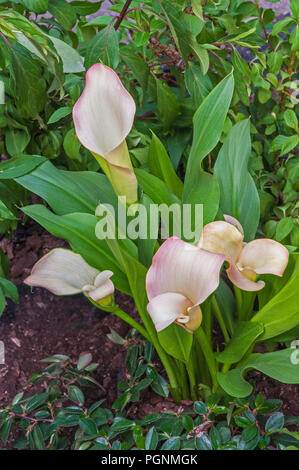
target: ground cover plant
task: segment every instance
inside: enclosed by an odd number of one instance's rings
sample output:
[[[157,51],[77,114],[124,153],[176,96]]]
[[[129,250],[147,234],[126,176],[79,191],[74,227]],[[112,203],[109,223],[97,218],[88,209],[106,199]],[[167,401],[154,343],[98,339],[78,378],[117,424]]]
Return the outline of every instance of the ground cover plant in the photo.
[[[299,318],[297,292],[299,267],[298,252],[298,67],[299,9],[296,1],[291,0],[289,14],[281,19],[272,8],[264,10],[257,2],[229,1],[218,2],[178,1],[115,2],[103,13],[100,2],[28,1],[1,2],[0,19],[0,82],[5,99],[1,105],[1,231],[9,237],[20,223],[33,219],[52,235],[66,240],[69,246],[53,248],[36,263],[24,281],[28,286],[45,288],[57,295],[84,294],[93,306],[128,323],[158,355],[165,375],[156,376],[153,368],[139,384],[121,384],[123,393],[118,399],[116,421],[124,419],[128,403],[139,400],[139,393],[149,385],[156,393],[169,391],[178,407],[182,400],[193,400],[195,412],[206,406],[203,416],[210,417],[211,403],[223,415],[236,412],[235,425],[244,428],[242,435],[224,429],[217,417],[209,434],[191,436],[194,448],[246,448],[266,448],[273,446],[272,433],[278,431],[287,440],[274,443],[285,448],[296,444],[296,431],[285,429],[283,415],[267,405],[265,413],[274,412],[261,432],[256,416],[265,399],[253,398],[254,384],[248,380],[248,371],[255,370],[285,384],[299,384],[297,343]],[[134,429],[127,441],[109,441],[117,435],[88,416],[83,424],[82,405],[73,425],[80,426],[72,448],[129,447],[145,448],[152,439],[157,448],[172,449],[188,446],[188,435],[206,422],[182,413],[175,435],[154,427],[146,432],[141,423],[128,424],[125,430]],[[15,418],[20,418],[30,448],[60,447],[54,415],[50,419],[51,432],[42,428],[32,415],[26,419],[23,395],[11,406],[2,411],[2,437],[5,444]],[[5,297],[18,301],[17,289],[9,280],[8,260],[2,252],[1,311],[5,308]],[[132,298],[139,315],[123,309],[115,300],[116,290]],[[70,358],[57,356],[58,368],[70,365]]]

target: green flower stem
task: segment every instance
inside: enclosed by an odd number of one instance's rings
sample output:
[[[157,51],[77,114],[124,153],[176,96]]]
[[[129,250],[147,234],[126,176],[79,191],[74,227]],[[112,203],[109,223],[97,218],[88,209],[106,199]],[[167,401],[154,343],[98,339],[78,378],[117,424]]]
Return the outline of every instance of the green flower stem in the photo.
[[[190,393],[188,385],[188,381],[185,364],[182,362],[178,360],[176,362],[177,365],[180,378],[180,382],[182,390],[182,398],[188,400],[190,397]]]
[[[198,340],[194,340],[194,362],[196,365],[196,369],[198,370],[199,382],[197,383],[201,383],[206,385],[211,386],[211,381],[210,377],[202,350]]]
[[[112,313],[116,315],[127,323],[138,331],[150,342],[151,342],[151,340],[145,328],[136,321],[129,315],[118,307],[116,307],[116,308]]]
[[[214,294],[212,297],[212,305],[213,311],[216,317],[222,332],[226,343],[228,343],[230,339],[230,337],[229,335],[224,321],[219,307],[216,298]]]
[[[207,302],[204,309],[203,314],[203,321],[202,326],[204,329],[206,333],[208,339],[211,345],[212,337],[212,320],[211,303],[209,302]]]
[[[196,401],[198,397],[197,396],[197,385],[194,367],[194,365],[191,357],[190,359],[186,364],[186,368],[188,373],[190,385],[191,396],[192,400]]]
[[[234,285],[234,289],[236,301],[236,303],[238,315],[239,320],[242,321],[243,319],[243,314],[242,310],[243,304],[242,292],[238,287]]]
[[[200,345],[203,353],[204,355],[211,375],[213,387],[213,392],[214,390],[215,392],[218,387],[217,374],[217,366],[212,348],[202,327],[199,327],[194,333],[196,337],[196,338]]]

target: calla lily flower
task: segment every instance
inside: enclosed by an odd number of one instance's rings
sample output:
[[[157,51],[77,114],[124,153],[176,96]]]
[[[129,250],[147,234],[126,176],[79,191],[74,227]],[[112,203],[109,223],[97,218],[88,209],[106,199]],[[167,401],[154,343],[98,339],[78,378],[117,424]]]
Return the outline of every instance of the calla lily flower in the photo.
[[[114,293],[114,286],[110,278],[114,272],[107,270],[100,272],[96,269],[88,265],[84,259],[78,254],[66,249],[56,248],[51,251],[41,258],[33,267],[30,275],[24,281],[27,285],[42,287],[57,295],[70,295],[82,293],[89,297],[96,302],[104,302]]]
[[[110,181],[115,191],[119,195],[126,196],[128,205],[137,201],[137,180],[133,169],[125,139],[132,127],[136,108],[134,100],[124,87],[116,73],[108,67],[102,64],[95,64],[86,72],[86,83],[82,95],[75,104],[73,110],[73,118],[77,137],[86,148],[91,151],[100,164]]]
[[[227,272],[228,276],[233,283],[242,290],[251,291],[257,291],[263,288],[265,284],[262,280],[255,282],[258,274],[273,274],[278,276],[282,276],[287,265],[289,256],[288,250],[282,244],[270,239],[257,239],[247,243],[243,242],[244,233],[242,227],[238,221],[230,216],[225,216],[226,221],[217,221],[207,224],[203,229],[201,237],[198,246],[213,253],[221,253],[225,255],[225,259],[231,264]]]
[[[202,319],[202,313],[199,305],[218,287],[220,270],[222,264],[224,260],[224,256],[220,254],[214,254],[187,243],[176,237],[171,237],[163,243],[154,256],[152,264],[148,271],[146,279],[146,288],[149,301],[147,309],[158,332],[164,329],[174,322],[184,327],[192,332],[200,326]]]

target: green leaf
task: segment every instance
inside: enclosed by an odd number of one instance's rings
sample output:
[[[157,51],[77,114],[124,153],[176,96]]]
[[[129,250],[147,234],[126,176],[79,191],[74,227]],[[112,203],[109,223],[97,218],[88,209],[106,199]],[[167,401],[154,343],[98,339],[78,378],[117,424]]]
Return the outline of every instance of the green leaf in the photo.
[[[265,425],[265,431],[268,433],[278,432],[281,431],[284,425],[284,417],[283,413],[279,412],[275,412],[269,417]]]
[[[151,264],[155,246],[157,241],[157,237],[153,238],[150,238],[151,234],[150,234],[153,222],[151,218],[150,208],[153,202],[146,194],[143,194],[140,199],[140,204],[146,209],[147,213],[147,234],[146,238],[138,238],[138,257],[142,264],[143,264],[148,268]],[[158,237],[158,229],[156,233]]]
[[[209,93],[213,87],[212,83],[208,75],[203,75],[200,69],[200,67],[193,62],[189,62],[186,70],[184,75],[186,86],[193,100],[195,106],[197,107],[201,104],[203,100]]]
[[[288,217],[281,219],[278,223],[276,227],[276,232],[275,239],[279,242],[286,238],[292,230],[294,226],[294,222],[292,217]]]
[[[172,437],[164,442],[164,443],[161,448],[161,450],[179,450],[180,448],[180,437],[176,436],[177,437]]]
[[[184,201],[193,206],[193,209],[196,204],[203,204],[203,225],[213,221],[219,209],[220,195],[220,191],[218,182],[215,176],[203,171],[201,171],[198,173],[196,185],[193,186],[189,193],[188,199]],[[200,233],[196,233],[198,239],[200,237]],[[200,240],[196,239],[197,240],[193,240],[197,242]],[[192,231],[194,228],[192,225]]]
[[[70,107],[65,106],[58,109],[51,115],[47,123],[47,124],[51,124],[57,122],[63,118],[68,115],[72,112],[72,108]]]
[[[4,297],[8,297],[14,301],[12,302],[18,303],[19,301],[19,297],[17,288],[14,283],[7,279],[0,277],[0,285],[4,295],[6,296]]]
[[[49,5],[49,11],[58,21],[63,28],[68,31],[72,30],[76,22],[76,16],[75,12],[69,3],[65,0],[50,0]]]
[[[31,399],[29,399],[25,406],[26,410],[26,413],[29,413],[34,410],[40,407],[48,398],[48,392],[47,394],[46,392],[41,394],[33,396]]]
[[[128,48],[121,50],[121,56],[124,62],[128,64],[133,73],[134,78],[136,78],[142,88],[145,93],[148,86],[148,81],[150,73],[149,67],[145,61],[144,58],[136,54],[135,52]]]
[[[37,450],[45,450],[45,443],[42,431],[39,425],[37,424],[35,424],[32,434],[33,434],[33,439]]]
[[[156,80],[157,88],[157,107],[160,117],[165,129],[168,129],[173,123],[179,115],[179,103],[178,99],[176,95],[168,85],[167,83],[161,80]]]
[[[215,174],[220,186],[221,197],[220,198],[220,206],[223,212],[234,217],[239,220],[244,230],[246,242],[254,238],[259,222],[260,208],[260,204],[258,192],[253,179],[248,170],[248,163],[251,152],[250,129],[250,124],[249,120],[242,120],[233,126],[225,140],[223,145],[219,153],[215,166]]]
[[[71,399],[72,400],[80,404],[81,405],[83,405],[85,401],[85,398],[83,393],[81,390],[81,389],[74,385],[71,385],[67,387],[67,391],[68,395]]]
[[[299,142],[299,136],[297,135],[294,135],[286,137],[282,145],[281,149],[280,156],[287,154],[297,146]]]
[[[97,12],[101,7],[101,1],[98,1],[94,3],[88,2],[85,0],[75,0],[70,2],[73,9],[78,15],[84,16],[91,15]]]
[[[43,206],[39,205],[33,205],[22,208],[23,212],[34,219],[53,235],[67,240],[70,244],[73,250],[81,255],[86,261],[90,265],[101,271],[108,269],[114,272],[113,281],[116,287],[123,292],[130,294],[128,283],[126,276],[121,270],[114,257],[107,249],[107,245],[105,240],[99,240],[95,234],[95,227],[97,222],[97,218],[91,214],[81,213],[74,213],[61,216],[57,216]]]
[[[218,372],[217,377],[220,385],[228,395],[240,398],[244,398],[250,395],[254,387],[246,381],[243,376],[249,369],[256,369],[268,376],[283,383],[292,384],[299,384],[299,369],[298,364],[292,364],[292,355],[295,351],[294,348],[290,348],[269,353],[259,354],[252,354],[243,362],[241,366],[225,373]]]
[[[58,215],[62,215],[74,212],[85,212],[93,214],[99,202],[112,204],[117,209],[117,199],[110,183],[105,175],[89,171],[81,172],[74,172],[57,169],[51,162],[47,161],[29,174],[16,178],[16,182],[27,189],[43,198]]]
[[[152,174],[158,177],[165,182],[167,186],[176,196],[180,198],[182,193],[183,186],[182,182],[176,174],[166,150],[162,143],[156,135],[152,131],[152,138],[151,143],[149,148],[148,159],[149,167]]]
[[[290,258],[289,264],[290,262],[291,273],[289,278],[284,285],[284,279],[278,278],[274,285],[274,286],[267,291],[267,283],[264,289],[266,290],[264,294],[261,293],[261,297],[259,296],[264,306],[254,315],[251,321],[260,323],[264,325],[264,333],[260,336],[259,341],[263,341],[281,334],[297,326],[299,322],[299,310],[297,294],[297,289],[299,277],[299,254],[293,254]],[[264,303],[266,299],[271,299],[266,303]]]
[[[5,179],[10,179],[17,178],[26,174],[30,172],[46,160],[44,157],[32,155],[23,155],[21,156],[12,158],[6,161],[0,162],[0,180]]]
[[[135,169],[135,171],[139,184],[143,190],[150,198],[155,204],[166,204],[169,206],[174,203],[180,204],[180,200],[171,192],[164,182],[157,177],[141,169]]]
[[[152,427],[151,427],[146,436],[145,441],[145,450],[154,450],[157,448],[158,440],[158,435],[156,430],[154,426]]]
[[[200,401],[196,401],[193,406],[195,413],[199,414],[200,415],[206,415],[208,412],[208,408],[205,403]]]
[[[48,9],[49,4],[49,0],[21,0],[21,2],[25,7],[25,8],[31,12],[37,13],[38,14],[45,13]]]
[[[79,419],[79,424],[80,428],[84,431],[85,434],[90,435],[94,435],[98,433],[98,430],[96,425],[93,419],[89,418]]]
[[[83,58],[76,50],[60,39],[53,36],[48,35],[46,36],[50,39],[62,61],[63,67],[63,73],[77,73],[81,72],[85,70],[83,63],[84,62]]]
[[[230,364],[232,364],[240,361],[244,355],[256,339],[262,334],[263,330],[263,325],[255,322],[243,321],[238,323],[233,335],[230,341],[223,351],[215,354],[216,359],[220,362]]]
[[[21,129],[7,129],[5,133],[5,144],[8,154],[13,157],[22,154],[25,149],[27,146],[30,140],[30,136],[27,130],[25,131]]]
[[[22,117],[27,118],[36,117],[39,112],[43,110],[47,99],[46,91],[46,85],[38,60],[33,58],[32,54],[22,47],[18,45],[16,45],[11,48],[12,58],[10,65],[10,69],[12,81],[12,87],[15,98],[15,103]]]
[[[110,429],[113,432],[117,433],[126,431],[136,425],[137,424],[133,421],[122,417],[116,417]]]
[[[194,133],[192,145],[187,164],[183,196],[185,202],[188,198],[189,194],[197,184],[199,174],[202,172],[202,160],[216,145],[220,138],[226,116],[232,97],[234,83],[232,74],[229,74],[215,87],[203,101],[197,110],[193,119]]]
[[[161,345],[166,352],[177,359],[183,362],[187,363],[189,359],[191,351],[193,340],[193,334],[188,332],[182,327],[174,323],[173,323],[158,333],[158,337]]]
[[[113,26],[109,25],[102,29],[90,42],[87,47],[85,57],[85,62],[84,64],[86,69],[90,68],[93,65],[98,62],[101,62],[110,67],[114,69],[117,68],[120,59],[118,35]]]

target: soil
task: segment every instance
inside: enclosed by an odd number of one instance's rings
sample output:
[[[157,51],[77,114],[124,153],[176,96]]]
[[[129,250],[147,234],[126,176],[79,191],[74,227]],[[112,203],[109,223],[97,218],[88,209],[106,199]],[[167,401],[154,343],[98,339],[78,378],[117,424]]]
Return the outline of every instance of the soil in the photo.
[[[0,246],[7,254],[11,262],[11,278],[16,284],[19,291],[20,301],[17,305],[8,300],[6,308],[0,320],[0,338],[5,344],[5,364],[0,366],[0,405],[6,405],[20,391],[31,375],[42,368],[40,360],[54,354],[66,354],[76,361],[82,352],[91,352],[94,361],[99,364],[95,377],[103,388],[90,388],[85,395],[93,401],[106,397],[105,407],[109,407],[117,397],[117,382],[123,380],[125,353],[125,347],[111,342],[107,336],[111,328],[123,337],[128,333],[128,326],[116,317],[94,308],[84,296],[58,297],[41,288],[36,288],[31,291],[22,281],[29,273],[34,263],[43,255],[55,247],[67,247],[67,243],[50,235],[33,221],[29,220],[24,227],[20,224],[12,240],[5,238],[0,242]],[[283,402],[283,410],[286,414],[299,416],[298,396],[299,386],[281,384],[255,371],[250,373],[250,377],[254,379],[257,393],[261,393],[268,398],[280,398]],[[178,409],[171,398],[165,399],[148,390],[138,403],[131,406],[128,411],[130,417],[140,418],[149,413],[158,413]],[[132,300],[123,294],[116,292],[116,300],[120,307],[137,318],[137,312]],[[189,408],[192,402],[183,402],[182,406]]]

